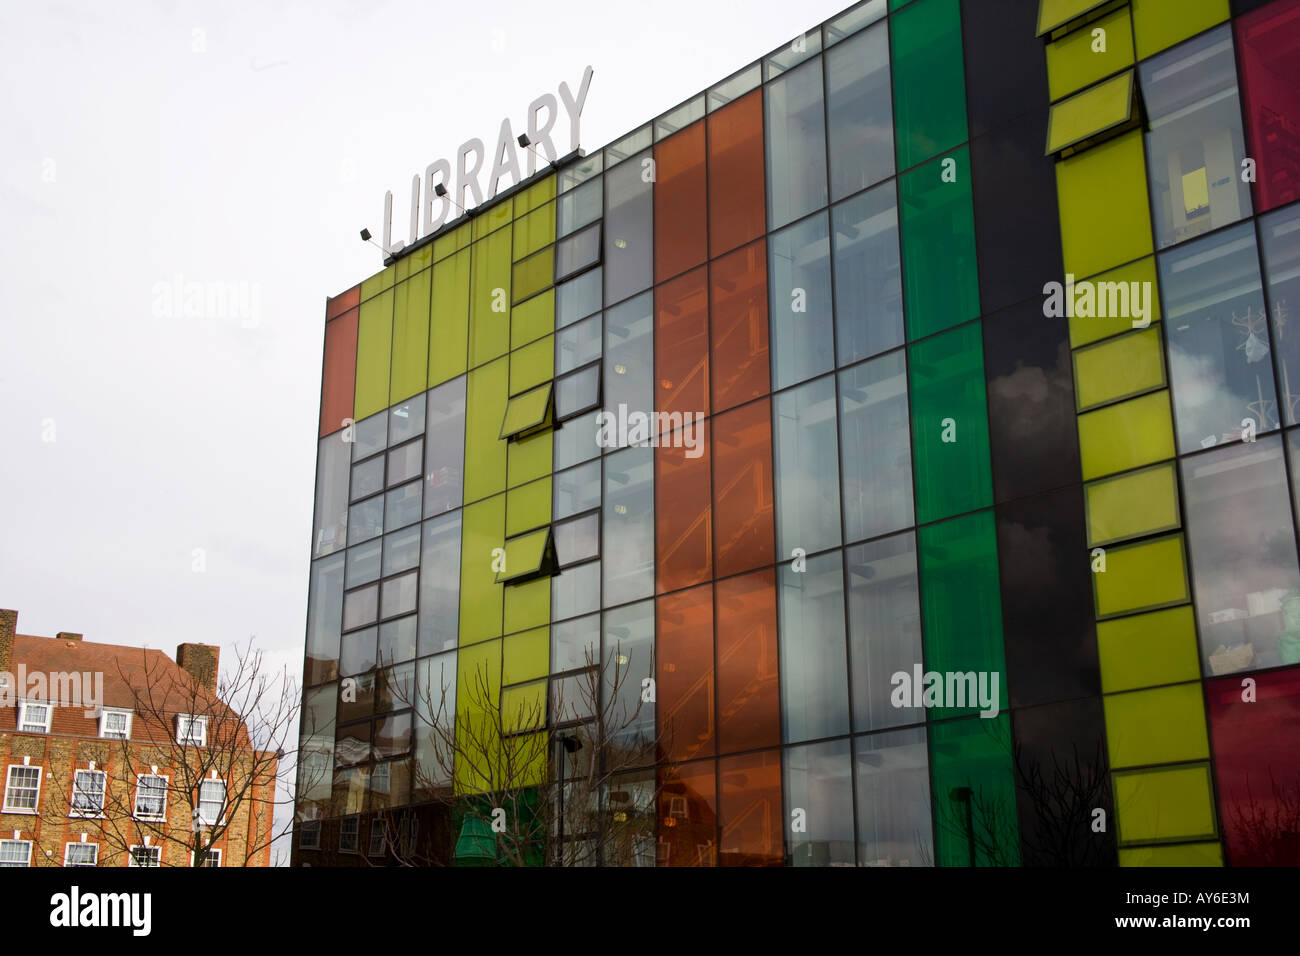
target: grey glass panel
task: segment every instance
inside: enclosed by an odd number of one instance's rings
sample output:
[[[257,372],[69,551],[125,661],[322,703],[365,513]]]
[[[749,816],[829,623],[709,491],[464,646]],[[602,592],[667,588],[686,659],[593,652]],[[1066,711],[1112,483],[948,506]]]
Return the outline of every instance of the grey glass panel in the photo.
[[[656,141],[662,139],[704,117],[705,113],[705,94],[700,94],[691,100],[668,112],[654,123],[654,135]]]
[[[385,518],[384,516],[385,527],[389,530],[400,528],[420,520],[421,516],[421,503],[422,481],[416,481],[390,491],[386,495]]]
[[[556,383],[555,398],[555,411],[558,418],[562,419],[593,407],[598,404],[600,391],[600,365],[592,365],[585,369],[559,379]]]
[[[920,727],[857,738],[855,744],[858,861],[860,866],[925,866],[934,863],[926,730]]]
[[[761,81],[760,64],[756,62],[716,85],[707,92],[708,101],[707,106],[709,112],[716,110],[758,87]]]
[[[552,620],[560,620],[597,611],[600,607],[601,570],[599,560],[563,570],[552,578]]]
[[[384,623],[379,627],[378,663],[382,665],[391,665],[408,661],[416,657],[417,643],[417,620],[415,614]]]
[[[603,186],[600,178],[595,178],[571,191],[564,193],[558,198],[556,208],[557,238],[563,238],[578,229],[600,218],[602,214]]]
[[[1276,361],[1280,378],[1285,422],[1289,425],[1300,422],[1297,411],[1300,406],[1300,336],[1285,333],[1285,328],[1300,312],[1300,205],[1292,205],[1260,218],[1259,227],[1273,338],[1277,350]],[[1290,388],[1290,376],[1293,371],[1297,374],[1295,391]]]
[[[562,374],[587,364],[599,358],[602,353],[603,320],[601,315],[594,315],[556,333],[556,374]]]
[[[611,735],[613,745],[634,751],[653,742],[655,730],[655,703],[643,701],[644,681],[654,678],[654,601],[645,601],[604,612],[602,657],[604,673],[602,685],[602,707],[615,730]]]
[[[386,618],[416,610],[418,590],[418,571],[413,571],[399,577],[386,580],[382,583],[382,616]]]
[[[353,501],[367,497],[383,489],[384,485],[385,461],[385,455],[378,455],[361,463],[352,466],[352,473],[350,497]]]
[[[310,575],[309,600],[305,654],[306,660],[306,682],[310,685],[334,679],[337,675],[337,665],[342,617],[344,555],[338,554],[312,563]]]
[[[551,673],[560,673],[586,667],[599,661],[600,647],[600,614],[593,614],[551,626]]]
[[[1172,395],[1179,451],[1184,453],[1239,439],[1245,418],[1253,419],[1259,434],[1279,426],[1269,339],[1253,226],[1243,223],[1159,256],[1160,290],[1163,300]]]
[[[1241,181],[1240,160],[1245,157],[1231,28],[1226,24],[1145,61],[1139,68],[1142,95],[1149,120],[1146,150],[1157,249],[1178,243],[1249,216],[1252,210],[1249,186]]]
[[[795,38],[783,48],[772,54],[764,61],[764,81],[771,80],[820,52],[821,48],[821,30],[813,30]]]
[[[1205,675],[1213,675],[1300,663],[1300,578],[1293,527],[1290,518],[1290,497],[1280,435],[1242,442],[1181,461],[1186,532]]]
[[[848,541],[861,540],[913,525],[914,519],[907,384],[904,352],[896,351],[839,373],[842,483],[845,533]]]
[[[344,594],[343,615],[343,629],[346,631],[369,624],[375,621],[378,615],[378,585],[371,585]]]
[[[411,750],[412,715],[409,711],[376,721],[374,733],[374,749],[376,758],[380,759],[407,753]],[[380,772],[386,765],[380,765],[372,778],[372,786],[380,776]]]
[[[388,454],[387,485],[393,486],[421,475],[423,464],[423,440],[417,440],[391,450]]]
[[[354,424],[354,441],[352,447],[352,459],[357,462],[387,448],[387,436],[388,414],[385,410]]]
[[[419,620],[419,652],[420,656],[456,647],[458,631],[461,520],[460,511],[424,522],[421,556]]]
[[[553,525],[554,539],[557,559],[562,566],[599,556],[599,516],[593,513],[584,517]]]
[[[339,728],[335,751],[335,767],[345,767],[368,761],[371,757],[371,721],[358,723]]]
[[[892,175],[894,171],[893,119],[887,26],[883,23],[861,33],[826,54],[828,137],[830,164],[830,195],[832,200],[840,199]]]
[[[595,702],[594,693],[598,692],[591,673],[587,672],[552,680],[550,684],[550,719],[554,724],[559,725],[590,719],[595,715]]]
[[[920,708],[894,706],[891,701],[893,675],[900,672],[912,675],[914,665],[922,664],[922,653],[915,534],[911,532],[846,549],[845,557],[849,590],[850,644],[854,731],[861,731],[924,722],[926,713]]]
[[[425,432],[425,395],[419,395],[389,408],[388,446],[395,446]]]
[[[776,505],[777,551],[786,559],[796,547],[812,553],[840,545],[840,497],[835,376],[827,376],[773,397],[773,452]]]
[[[298,787],[295,796],[300,805],[307,800],[317,804],[316,810],[324,816],[330,793],[330,769],[332,765],[336,730],[336,705],[339,687],[335,684],[304,693],[300,739]]]
[[[349,548],[347,552],[347,572],[346,585],[350,588],[374,581],[381,576],[382,538],[376,538],[371,541]]]
[[[388,576],[414,567],[419,563],[420,553],[420,527],[416,525],[406,529],[386,535],[383,539],[383,575]]]
[[[780,661],[783,738],[788,743],[846,734],[850,726],[844,612],[842,555],[839,551],[806,559],[806,571],[796,572],[789,563],[779,569],[779,607]]]
[[[591,266],[600,261],[602,225],[597,223],[558,242],[555,247],[555,278],[557,283],[571,275]]]
[[[410,707],[414,699],[414,689],[415,667],[411,662],[380,670],[376,682],[375,709],[378,713]]]
[[[576,321],[599,311],[602,305],[603,287],[603,268],[597,267],[556,286],[556,327],[562,328]]]
[[[653,447],[630,447],[610,454],[605,459],[604,512],[602,555],[604,568],[603,606],[610,607],[649,596],[653,593],[654,543]]]
[[[383,496],[379,495],[352,505],[348,512],[348,540],[354,544],[368,540],[381,534],[383,530]]]
[[[599,151],[590,155],[577,160],[564,168],[558,175],[558,192],[563,193],[575,188],[582,183],[601,173],[603,169],[603,151]]]
[[[824,28],[825,44],[828,48],[838,43],[855,32],[885,16],[886,12],[886,0],[867,0],[825,24]]]
[[[345,676],[353,676],[374,669],[376,662],[376,644],[378,629],[372,626],[343,636],[340,660],[340,675]]]
[[[651,142],[651,128],[648,124],[609,145],[604,150],[605,161],[607,170],[616,164],[649,146]]]
[[[855,843],[850,747],[847,739],[791,748],[784,752],[784,775],[788,821],[796,810],[802,810],[806,825],[806,832],[790,832],[787,836],[792,866],[853,866],[855,858]]]
[[[554,467],[558,470],[596,458],[600,455],[600,447],[597,442],[599,431],[598,420],[600,413],[594,410],[589,413],[570,420],[554,430]]]
[[[835,305],[838,364],[842,366],[899,346],[904,342],[898,224],[895,184],[892,180],[832,208],[835,279]]]
[[[604,406],[617,416],[620,405],[626,405],[628,412],[637,411],[648,413],[652,410],[653,391],[653,297],[650,292],[605,311]],[[612,441],[605,447],[617,447]]]
[[[821,59],[817,58],[786,73],[766,87],[766,151],[769,229],[779,228],[826,205],[828,200],[826,174],[825,131]]]
[[[606,195],[604,253],[605,303],[616,303],[649,287],[653,281],[653,177],[647,164],[651,159],[651,151],[645,151],[605,174]]]
[[[769,243],[769,272],[773,389],[777,390],[830,371],[835,366],[828,224],[827,214],[821,213],[771,236]]]
[[[460,507],[462,501],[465,416],[465,387],[466,377],[462,376],[435,388],[427,393],[427,416],[425,446],[425,473],[424,516],[429,517]]]
[[[375,674],[371,672],[356,676],[355,683],[355,701],[340,697],[338,703],[338,721],[346,721],[369,715],[373,712],[374,700]]]
[[[430,795],[438,788],[450,786],[455,753],[449,737],[456,708],[456,653],[448,653],[418,661],[416,665],[416,689],[413,704],[415,717],[413,730],[415,754],[414,788],[416,798]]]
[[[553,518],[558,520],[599,506],[601,499],[601,463],[595,460],[581,466],[554,475],[553,508]]]
[[[346,526],[348,517],[349,445],[340,440],[341,433],[319,440],[313,539],[313,557],[320,557],[342,549],[346,544]]]

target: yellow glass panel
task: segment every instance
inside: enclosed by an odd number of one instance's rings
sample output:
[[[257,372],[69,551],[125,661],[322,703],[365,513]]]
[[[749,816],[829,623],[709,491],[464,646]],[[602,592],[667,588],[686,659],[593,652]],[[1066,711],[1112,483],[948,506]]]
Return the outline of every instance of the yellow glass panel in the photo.
[[[1125,123],[1131,119],[1134,106],[1134,73],[1130,70],[1118,76],[1095,85],[1052,106],[1049,112],[1047,153],[1052,154],[1102,133],[1107,130]]]
[[[497,573],[497,582],[504,582],[533,575],[542,570],[544,562],[549,558],[548,551],[553,552],[550,528],[546,527],[505,541],[504,568]]]
[[[1196,839],[1217,836],[1208,764],[1113,774],[1119,843],[1124,844]]]
[[[1093,571],[1094,594],[1098,619],[1188,601],[1188,586],[1182,538],[1181,533],[1138,544],[1106,549],[1106,571]]]
[[[363,301],[391,288],[396,281],[397,267],[393,265],[385,268],[381,271],[362,281],[361,285],[360,300]]]
[[[394,291],[390,289],[361,303],[358,326],[358,338],[353,418],[359,421],[388,407],[393,325]]]
[[[465,373],[467,365],[471,252],[463,250],[435,264],[432,271],[433,281],[431,308],[431,331],[429,345],[429,363],[428,386],[432,387]]]
[[[549,475],[544,478],[536,480],[509,490],[507,494],[507,519],[506,532],[507,536],[513,536],[548,523],[551,517],[551,479]]]
[[[482,211],[476,211],[475,217],[471,222],[473,239],[477,241],[487,236],[491,233],[509,224],[513,218],[513,199],[508,198]],[[507,233],[507,244],[509,240],[509,233]]]
[[[499,435],[508,397],[508,361],[504,358],[485,366],[470,371],[467,384],[465,451],[465,499],[467,503],[505,490],[507,441]]]
[[[394,289],[395,301],[392,350],[392,365],[389,404],[394,404],[424,391],[427,386],[427,366],[429,355],[431,284],[432,270],[427,269],[400,283]]]
[[[1046,59],[1050,98],[1054,101],[1135,63],[1130,14],[1126,6],[1089,24],[1088,29],[1071,33],[1046,46]],[[1105,50],[1098,49],[1102,39],[1093,33],[1099,29],[1104,31]]]
[[[463,512],[459,620],[459,644],[463,646],[499,636],[502,632],[503,588],[496,580],[494,550],[502,547],[505,518],[505,495],[501,494],[465,507]]]
[[[400,283],[431,265],[433,260],[433,243],[426,244],[404,255],[396,264],[396,281]]]
[[[554,269],[554,247],[551,246],[523,261],[516,263],[513,268],[512,279],[512,286],[514,301],[523,301],[553,285]]]
[[[1170,463],[1107,479],[1085,486],[1085,502],[1089,546],[1102,545],[1176,528],[1180,525],[1177,484],[1174,466]]]
[[[509,399],[504,414],[499,437],[504,438],[530,432],[537,428],[549,426],[552,416],[552,383],[548,382],[544,385]]]
[[[517,734],[508,737],[502,742],[503,758],[507,767],[510,785],[524,788],[540,786],[547,781],[549,741],[549,737],[543,730],[535,733]]]
[[[545,428],[525,438],[511,440],[508,445],[508,485],[512,488],[550,474],[553,460],[554,432]]]
[[[515,197],[515,216],[521,216],[540,207],[544,204],[554,199],[556,195],[556,177],[552,174],[532,185]]]
[[[471,251],[472,259],[469,363],[471,368],[504,354],[508,349],[511,274],[510,251],[510,232],[506,230],[497,232],[474,244]]]
[[[1078,276],[1092,275],[1151,254],[1153,249],[1142,131],[1134,130],[1057,163],[1056,170],[1064,265],[1066,272]]]
[[[504,628],[506,633],[544,626],[548,623],[550,616],[551,581],[549,574],[527,582],[509,585],[505,589]]]
[[[1228,19],[1230,15],[1229,0],[1158,0],[1132,0],[1132,16],[1138,58],[1143,59],[1172,46]]]
[[[513,260],[517,262],[553,243],[556,237],[555,203],[551,202],[516,219],[513,226]]]
[[[1098,651],[1103,694],[1168,683],[1200,679],[1199,655],[1192,606],[1184,606],[1097,623]]]
[[[458,650],[455,730],[457,741],[457,752],[454,762],[455,790],[459,794],[496,789],[501,781],[500,703],[502,642],[498,639]]]
[[[555,296],[554,289],[548,289],[512,307],[510,339],[512,348],[518,348],[554,331],[555,327]]]
[[[472,239],[470,224],[466,223],[449,232],[437,237],[433,244],[435,261],[440,260],[456,252],[469,246]]]
[[[1136,313],[1141,310],[1134,303],[1134,293],[1141,297],[1142,306],[1149,312],[1148,317],[1153,324],[1161,319],[1155,259],[1152,255],[1119,267],[1093,277],[1089,280],[1094,288],[1109,296],[1108,290],[1120,283],[1129,288],[1130,313]],[[1078,347],[1132,329],[1134,318],[1122,316],[1114,317],[1080,316],[1072,314],[1069,319],[1071,346]]]
[[[501,697],[502,725],[505,733],[511,734],[543,727],[546,721],[547,688],[548,682],[544,679],[530,684],[504,688]]]
[[[1126,867],[1222,867],[1223,861],[1221,845],[1217,842],[1126,848],[1119,849],[1119,866]]]
[[[1078,419],[1079,438],[1083,475],[1085,481],[1168,459],[1174,456],[1173,430],[1167,389],[1083,414]]]
[[[1077,409],[1081,411],[1165,386],[1165,377],[1161,336],[1158,328],[1147,328],[1077,350],[1073,355]]]
[[[1208,759],[1209,751],[1201,684],[1198,680],[1190,683],[1111,695],[1104,697],[1104,707],[1110,766],[1115,768]]]
[[[517,349],[510,354],[510,390],[512,394],[517,394],[552,379],[555,362],[554,353],[554,336],[551,335]]]
[[[507,636],[504,640],[503,682],[508,685],[525,682],[546,677],[549,672],[549,627],[541,627],[532,630]]]
[[[1040,36],[1083,15],[1109,1],[1107,0],[1040,0],[1036,35]]]

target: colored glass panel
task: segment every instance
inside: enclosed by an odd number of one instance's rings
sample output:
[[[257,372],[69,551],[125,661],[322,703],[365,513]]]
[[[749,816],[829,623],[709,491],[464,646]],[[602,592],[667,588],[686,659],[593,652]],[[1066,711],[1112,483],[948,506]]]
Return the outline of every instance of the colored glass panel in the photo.
[[[668,442],[655,451],[656,590],[661,593],[708,581],[712,573],[712,494],[708,422],[701,422],[686,433],[679,431],[667,436]],[[693,451],[681,445],[685,433],[696,443]]]
[[[709,370],[708,287],[706,269],[700,268],[658,287],[655,293],[655,341],[656,410],[682,414],[709,414]]]
[[[398,283],[394,290],[395,297],[392,346],[392,360],[389,404],[398,402],[424,391],[427,386],[427,366],[429,355],[431,269],[424,269],[405,281]]]
[[[359,310],[352,310],[325,326],[322,391],[319,436],[323,437],[344,427],[344,419],[352,419],[355,393],[355,374]]]
[[[709,158],[708,163],[709,255],[716,257],[762,235],[766,227],[765,194],[765,166],[763,154],[763,99],[761,90],[756,90],[711,114],[707,118]]]
[[[1217,832],[1209,764],[1194,764],[1174,768],[1116,773],[1113,777],[1116,807],[1118,812],[1118,836],[1120,844],[1186,840],[1216,836]]]
[[[1181,535],[1173,535],[1140,544],[1111,548],[1106,551],[1106,571],[1095,571],[1093,576],[1097,614],[1099,618],[1182,603],[1189,599],[1188,582]]]
[[[784,862],[783,825],[780,750],[771,750],[760,753],[724,758],[718,762],[719,794],[718,813],[720,830],[719,861],[721,866],[781,866]]]
[[[990,719],[976,718],[930,724],[931,791],[935,818],[936,863],[941,866],[1016,866],[1021,862],[1009,714]]]
[[[500,230],[473,244],[471,251],[470,318],[469,327],[469,367],[474,368],[505,353],[508,348],[509,324],[509,309],[511,298],[511,231]]]
[[[717,866],[717,841],[718,807],[714,760],[705,760],[686,764],[664,766],[659,769],[658,802],[659,833],[657,862],[659,866]]]
[[[1085,487],[1089,546],[1102,545],[1175,528],[1179,525],[1177,478],[1172,464],[1166,464],[1093,483]]]
[[[1166,687],[1109,695],[1104,700],[1110,765],[1115,768],[1206,759],[1209,753],[1200,681]]]
[[[702,263],[707,257],[707,202],[705,123],[697,122],[657,143],[654,150],[656,181],[654,191],[654,269],[656,282],[661,282]]]
[[[1189,605],[1101,622],[1096,626],[1103,692],[1107,694],[1153,685],[1200,679],[1199,657],[1193,613]]]
[[[428,385],[432,387],[465,372],[467,367],[470,273],[471,252],[463,250],[433,265],[431,309],[431,327],[429,339],[429,368]]]
[[[967,139],[965,78],[963,64],[960,6],[958,0],[918,0],[891,18],[891,35],[895,125],[899,169],[904,170],[923,162]]]
[[[1095,292],[1104,292],[1107,297],[1107,313],[1118,312],[1104,316],[1078,315],[1071,309],[1068,319],[1071,347],[1079,347],[1132,329],[1135,321],[1139,323],[1148,320],[1153,323],[1161,320],[1161,315],[1155,257],[1147,256],[1141,260],[1107,271],[1091,279]],[[1144,316],[1137,314],[1137,309],[1132,305],[1134,289],[1138,292],[1146,306],[1148,314]],[[1110,291],[1113,287],[1120,307],[1114,310],[1109,309]],[[1128,301],[1130,305],[1128,309],[1122,308],[1124,287],[1129,289]],[[1143,289],[1151,291],[1144,294]]]
[[[1264,212],[1300,198],[1300,152],[1297,148],[1297,136],[1300,129],[1300,0],[1282,0],[1238,18],[1235,22],[1245,120],[1250,136],[1251,156],[1258,163],[1254,191],[1256,209]]]
[[[1229,0],[1182,0],[1177,4],[1171,5],[1161,0],[1132,0],[1132,15],[1138,59],[1142,60],[1199,33],[1229,18]]]
[[[657,704],[660,736],[659,759],[672,761],[709,755],[715,752],[716,721],[714,676],[713,587],[706,585],[660,597],[656,602],[656,626]]]
[[[779,674],[775,573],[771,568],[724,579],[715,583],[717,612],[716,621],[718,722],[718,742],[720,753],[736,752],[778,745],[781,741]]]
[[[362,303],[359,316],[354,413],[357,419],[365,418],[387,407],[389,403],[389,380],[393,323],[394,294],[390,289]]]
[[[1113,405],[1079,416],[1078,427],[1084,480],[1088,480],[1174,457],[1173,429],[1167,389]]]
[[[1074,32],[1046,46],[1046,60],[1050,99],[1054,101],[1133,64],[1134,52],[1130,11],[1126,8],[1122,8],[1089,24],[1088,29]],[[1104,48],[1100,48],[1094,30],[1104,30]]]
[[[770,391],[768,320],[767,260],[764,242],[760,241],[710,263],[710,365],[712,372],[712,407],[716,412],[733,407]]]
[[[761,400],[715,417],[712,422],[714,476],[713,491],[715,576],[724,577],[772,564],[775,559],[774,545],[771,423],[769,401]]]
[[[1047,152],[1056,153],[1129,122],[1135,109],[1134,87],[1132,70],[1091,87],[1052,106],[1049,114]]]
[[[502,610],[503,590],[496,580],[496,573],[493,567],[494,550],[503,546],[505,516],[505,495],[497,496],[466,506],[463,512],[460,585],[460,610],[459,643],[463,646],[496,637],[502,633]]]
[[[1147,192],[1145,156],[1141,131],[1135,130],[1062,161],[1056,165],[1063,257],[1066,274],[1089,276],[1150,254],[1154,249]]]
[[[1140,330],[1075,351],[1073,355],[1077,408],[1082,411],[1134,395],[1160,388],[1165,385],[1163,354],[1159,327]]]

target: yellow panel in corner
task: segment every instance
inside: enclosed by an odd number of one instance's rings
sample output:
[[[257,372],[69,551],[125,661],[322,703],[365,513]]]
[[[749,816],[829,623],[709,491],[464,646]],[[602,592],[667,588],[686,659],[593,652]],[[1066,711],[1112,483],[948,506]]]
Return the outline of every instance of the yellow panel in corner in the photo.
[[[1121,844],[1203,839],[1218,836],[1211,790],[1209,764],[1201,764],[1113,774],[1118,839]]]
[[[432,270],[426,269],[397,284],[394,290],[395,300],[393,329],[391,377],[389,403],[394,404],[424,391],[427,386],[427,368],[429,357],[431,282]]]
[[[1052,106],[1049,113],[1047,147],[1047,154],[1054,154],[1130,121],[1136,105],[1133,70],[1128,70],[1121,74],[1099,83]]]
[[[1094,596],[1097,618],[1102,619],[1128,613],[1180,604],[1190,600],[1182,534],[1177,534],[1141,543],[1106,549],[1106,571],[1093,571]]]
[[[1134,130],[1056,163],[1056,171],[1064,267],[1066,272],[1079,276],[1092,275],[1151,254],[1154,250],[1148,200],[1146,170],[1142,130]]]
[[[1124,867],[1223,867],[1223,861],[1221,844],[1217,841],[1166,846],[1154,846],[1123,848],[1119,850],[1119,866]]]
[[[1096,292],[1106,294],[1108,303],[1112,288],[1119,295],[1118,285],[1128,287],[1128,316],[1104,317],[1070,315],[1068,320],[1072,349],[1133,329],[1133,322],[1159,322],[1161,317],[1156,269],[1154,255],[1138,260],[1089,278]]]
[[[473,239],[478,240],[509,224],[513,218],[513,198],[497,203],[485,211],[477,212],[471,224],[472,228]]]
[[[1210,756],[1201,683],[1197,680],[1189,683],[1110,695],[1103,698],[1110,768],[1114,769],[1137,766],[1203,760]]]
[[[1085,486],[1085,511],[1089,547],[1108,544],[1150,534],[1176,529],[1179,523],[1177,479],[1172,462],[1098,481]]]
[[[1089,24],[1087,29],[1072,33],[1046,46],[1046,59],[1050,99],[1055,101],[1134,63],[1134,52],[1130,14],[1126,6]],[[1104,30],[1105,51],[1095,49],[1101,40],[1093,35],[1096,29]]]
[[[1228,19],[1230,15],[1229,0],[1132,0],[1132,18],[1136,44],[1137,58],[1141,60],[1172,46]]]
[[[1199,650],[1191,604],[1178,607],[1099,622],[1097,626],[1098,653],[1103,694],[1107,694],[1168,683],[1198,680],[1201,676]]]
[[[1076,350],[1073,355],[1077,411],[1083,411],[1127,397],[1158,389],[1166,384],[1160,331],[1158,327],[1150,327]]]
[[[1040,0],[1037,24],[1036,36],[1040,36],[1075,19],[1104,4],[1108,0]]]
[[[395,263],[361,282],[360,300],[364,301],[392,287],[396,281],[397,267]]]
[[[549,175],[526,189],[515,197],[515,217],[520,217],[554,199],[556,195],[556,176]]]
[[[1078,421],[1083,477],[1086,481],[1169,459],[1175,455],[1168,389],[1164,389],[1080,415]]]

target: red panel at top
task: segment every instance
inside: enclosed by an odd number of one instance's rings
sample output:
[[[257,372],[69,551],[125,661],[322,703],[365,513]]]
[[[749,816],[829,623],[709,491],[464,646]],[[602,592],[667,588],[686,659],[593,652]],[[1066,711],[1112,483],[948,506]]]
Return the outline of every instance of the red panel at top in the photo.
[[[359,306],[360,284],[337,296],[327,300],[326,318],[327,322],[338,317],[353,308]]]
[[[707,257],[707,199],[705,137],[705,124],[700,120],[655,145],[654,234],[655,282],[661,282],[703,263]]]
[[[354,308],[326,326],[325,333],[320,428],[321,437],[341,429],[345,419],[353,418],[359,309]]]
[[[1278,0],[1235,20],[1246,127],[1250,141],[1250,156],[1256,160],[1255,204],[1257,212],[1267,211],[1300,198],[1300,0]]]
[[[1219,801],[1219,816],[1224,835],[1228,863],[1232,866],[1294,866],[1300,863],[1300,667],[1253,674],[1255,700],[1244,700],[1241,675],[1207,682],[1210,728]]]
[[[709,257],[716,257],[763,234],[766,227],[765,168],[762,90],[755,91],[708,116]]]
[[[714,557],[715,575],[720,578],[775,564],[772,451],[770,400],[763,399],[711,418],[713,446],[714,496]]]

